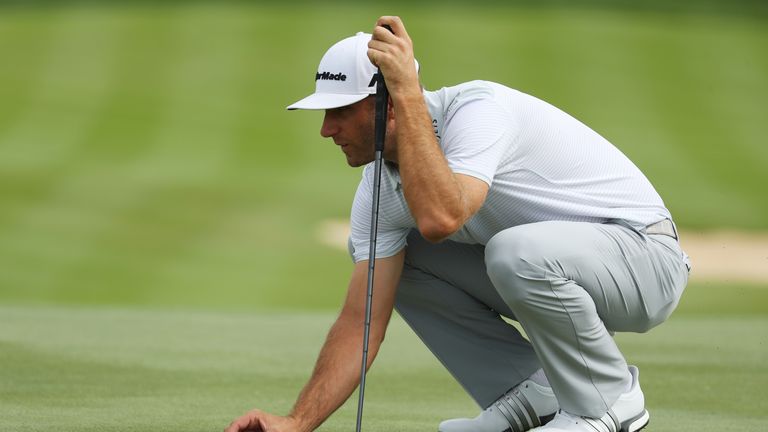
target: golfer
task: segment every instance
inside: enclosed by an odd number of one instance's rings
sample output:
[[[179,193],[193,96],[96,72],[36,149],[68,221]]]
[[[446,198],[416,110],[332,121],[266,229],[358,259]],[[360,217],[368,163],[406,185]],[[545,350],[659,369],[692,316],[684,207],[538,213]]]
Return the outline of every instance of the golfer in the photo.
[[[568,114],[532,96],[492,82],[474,81],[432,92],[421,89],[411,40],[399,17],[380,17],[371,35],[361,33],[338,42],[325,53],[316,75],[316,92],[287,108],[326,110],[320,134],[335,141],[351,166],[366,166],[352,205],[349,250],[355,263],[345,303],[324,344],[311,377],[287,417],[254,410],[235,420],[225,431],[309,431],[315,429],[351,395],[358,384],[366,290],[373,175],[375,66],[381,69],[390,93],[380,206],[369,362],[375,359],[394,307],[482,409],[477,418],[446,420],[437,427],[441,432],[566,431],[599,432],[632,432],[644,428],[649,420],[636,366],[629,366],[613,339],[612,332],[645,332],[666,320],[677,305],[686,284],[690,268],[668,209],[643,173],[610,142]],[[527,338],[502,317],[519,322]]]

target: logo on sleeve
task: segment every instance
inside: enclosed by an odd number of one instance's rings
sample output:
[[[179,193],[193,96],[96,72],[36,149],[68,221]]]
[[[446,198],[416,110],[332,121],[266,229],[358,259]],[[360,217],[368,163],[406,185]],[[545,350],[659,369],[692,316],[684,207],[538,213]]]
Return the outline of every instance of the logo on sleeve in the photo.
[[[316,81],[319,80],[345,81],[346,81],[347,77],[346,75],[340,72],[335,74],[326,71],[324,72],[320,72],[316,73]]]
[[[441,141],[441,137],[438,124],[438,120],[436,119],[432,119],[432,124],[435,136],[436,136],[439,141]]]

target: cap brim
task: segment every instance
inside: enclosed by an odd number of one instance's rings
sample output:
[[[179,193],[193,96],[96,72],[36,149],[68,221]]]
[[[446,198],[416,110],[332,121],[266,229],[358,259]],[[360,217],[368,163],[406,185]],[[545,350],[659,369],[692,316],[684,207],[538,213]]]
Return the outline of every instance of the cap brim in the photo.
[[[368,94],[345,94],[323,93],[315,93],[303,99],[302,99],[286,108],[288,110],[304,109],[311,110],[320,110],[337,108],[353,104],[371,95]]]

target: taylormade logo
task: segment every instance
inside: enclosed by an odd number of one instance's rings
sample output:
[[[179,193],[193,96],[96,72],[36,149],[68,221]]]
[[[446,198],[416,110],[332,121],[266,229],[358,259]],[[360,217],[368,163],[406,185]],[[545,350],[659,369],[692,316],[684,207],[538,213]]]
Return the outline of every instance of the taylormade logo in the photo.
[[[379,74],[378,73],[374,73],[368,85],[368,87],[372,87],[376,85],[378,78]]]
[[[347,77],[347,76],[342,73],[339,73],[335,74],[325,71],[327,72],[318,72],[316,75],[316,80],[327,80],[346,81]]]

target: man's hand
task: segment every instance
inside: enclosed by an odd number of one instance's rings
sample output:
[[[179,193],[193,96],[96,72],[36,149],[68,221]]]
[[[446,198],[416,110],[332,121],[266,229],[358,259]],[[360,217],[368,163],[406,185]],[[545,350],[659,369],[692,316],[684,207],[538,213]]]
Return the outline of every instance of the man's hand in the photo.
[[[390,122],[395,121],[394,136],[396,144],[396,156],[403,187],[404,196],[421,234],[429,241],[437,242],[447,238],[458,230],[475,214],[485,201],[489,187],[484,181],[468,175],[453,174],[434,134],[429,114],[415,68],[412,41],[399,17],[383,16],[377,20],[367,54],[370,60],[380,68],[385,78],[392,102],[392,111]],[[383,25],[390,25],[392,32],[385,29]]]
[[[384,16],[378,19],[372,34],[372,39],[369,43],[368,56],[372,63],[381,69],[386,81],[387,87],[394,100],[399,96],[411,95],[421,97],[421,89],[414,60],[413,44],[400,18],[395,16]],[[383,27],[385,25],[391,26],[392,32]]]
[[[347,400],[359,383],[363,336],[363,326],[367,293],[367,276],[368,260],[355,264],[344,306],[327,337],[309,381],[302,390],[290,414],[284,417],[274,415],[255,409],[236,419],[226,428],[224,432],[306,432],[314,430]],[[381,345],[393,308],[397,286],[403,267],[405,251],[401,250],[394,256],[377,259],[374,287],[375,295],[372,311],[368,366],[373,362]]]
[[[297,421],[291,417],[285,417],[277,416],[255,409],[234,420],[223,432],[298,432],[300,429]]]

